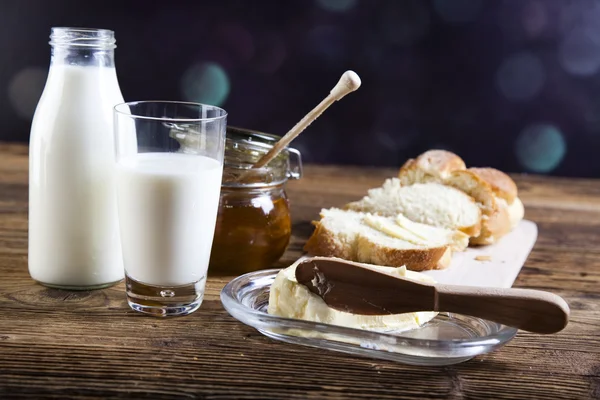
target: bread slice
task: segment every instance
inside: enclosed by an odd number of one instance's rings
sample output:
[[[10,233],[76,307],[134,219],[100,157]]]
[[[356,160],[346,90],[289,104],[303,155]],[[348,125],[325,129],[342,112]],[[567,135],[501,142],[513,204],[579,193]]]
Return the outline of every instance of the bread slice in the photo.
[[[473,237],[472,242],[477,239],[483,237],[487,238],[491,235],[489,221],[498,211],[498,207],[494,193],[490,185],[476,174],[468,170],[463,170],[459,171],[454,171],[449,177],[444,180],[445,184],[462,191],[473,198],[477,203],[481,209],[482,216],[481,225],[481,230],[480,234]]]
[[[517,186],[513,180],[505,173],[496,169],[487,167],[489,168],[469,168],[468,171],[482,180],[489,186],[489,190],[493,193],[495,202],[495,211],[491,213],[487,222],[487,228],[480,237],[473,239],[473,244],[493,244],[501,237],[511,231],[524,217],[524,208],[522,203],[518,196]]]
[[[449,264],[452,247],[465,247],[468,243],[468,236],[460,232],[443,229],[415,223],[399,217],[385,217],[373,214],[333,208],[321,210],[321,220],[314,223],[316,228],[303,249],[313,256],[337,257],[348,260],[385,266],[398,267],[405,265],[409,270],[418,271],[446,268]]]
[[[356,211],[372,213],[387,216],[394,216],[401,214],[413,221],[452,230],[459,230],[470,236],[478,236],[480,232],[481,220],[481,210],[473,199],[460,190],[438,183],[418,183],[408,186],[403,186],[399,178],[393,178],[385,181],[382,187],[369,190],[367,195],[361,200],[347,204],[345,208]]]
[[[436,150],[423,153],[414,160],[410,160],[400,169],[399,178],[403,185],[412,185],[425,182],[434,182],[450,186],[459,190],[472,197],[481,209],[481,229],[478,235],[472,235],[471,244],[480,245],[487,245],[495,243],[498,239],[511,231],[523,217],[524,213],[523,203],[518,199],[517,187],[513,180],[503,172],[492,168],[466,168],[461,158],[448,152],[441,152]]]

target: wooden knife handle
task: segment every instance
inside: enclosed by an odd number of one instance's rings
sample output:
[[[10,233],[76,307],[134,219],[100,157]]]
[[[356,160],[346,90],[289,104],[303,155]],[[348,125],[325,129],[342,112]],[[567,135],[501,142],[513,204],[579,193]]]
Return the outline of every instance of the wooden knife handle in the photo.
[[[458,313],[486,319],[527,331],[546,334],[556,333],[566,327],[569,317],[569,306],[561,297],[552,293],[535,290],[522,289],[483,288],[449,285],[436,284],[437,293],[435,303],[436,311]]]

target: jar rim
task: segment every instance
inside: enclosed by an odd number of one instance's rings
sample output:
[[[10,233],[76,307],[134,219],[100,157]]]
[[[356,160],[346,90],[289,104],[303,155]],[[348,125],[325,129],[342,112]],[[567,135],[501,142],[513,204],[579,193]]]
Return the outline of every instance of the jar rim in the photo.
[[[226,130],[228,134],[233,134],[243,136],[242,140],[248,145],[264,149],[268,151],[281,139],[281,136],[254,130],[232,126],[227,126]],[[227,140],[234,140],[229,136],[227,136]],[[259,140],[251,140],[254,138],[261,139]],[[285,151],[289,148],[286,146]]]
[[[116,40],[114,35],[114,31],[108,29],[71,27],[51,27],[50,41],[49,44],[54,47],[73,47],[96,48],[108,50],[116,48]]]
[[[227,126],[226,145],[224,165],[224,170],[229,171],[235,176],[238,174],[244,174],[251,171],[257,179],[250,183],[237,181],[234,177],[230,180],[224,179],[221,186],[231,188],[250,188],[271,187],[284,184],[288,180],[290,171],[289,158],[289,151],[294,149],[286,147],[279,156],[268,164],[260,168],[253,169],[252,164],[246,160],[234,162],[228,162],[228,151],[234,152],[239,150],[241,144],[246,149],[254,153],[257,159],[268,152],[280,138],[280,136],[255,130],[231,126]],[[269,176],[271,180],[264,180]],[[278,164],[271,164],[274,162]]]

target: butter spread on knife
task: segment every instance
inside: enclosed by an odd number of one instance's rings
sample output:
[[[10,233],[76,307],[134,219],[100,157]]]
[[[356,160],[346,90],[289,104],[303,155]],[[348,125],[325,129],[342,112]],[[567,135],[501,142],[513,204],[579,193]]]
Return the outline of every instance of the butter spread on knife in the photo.
[[[417,328],[434,318],[438,314],[435,312],[415,312],[400,314],[376,315],[362,315],[354,314],[335,309],[327,305],[322,298],[312,292],[304,285],[298,283],[295,276],[296,266],[303,261],[299,260],[291,266],[280,271],[271,286],[269,300],[268,313],[282,317],[299,319],[353,328],[384,332],[389,331],[403,331]],[[374,266],[368,265],[369,267],[394,276],[403,277],[428,283],[435,283],[433,279],[425,275],[408,270],[404,267],[397,268]],[[330,289],[322,276],[320,279],[317,274],[315,278],[314,286],[319,287],[323,294]]]

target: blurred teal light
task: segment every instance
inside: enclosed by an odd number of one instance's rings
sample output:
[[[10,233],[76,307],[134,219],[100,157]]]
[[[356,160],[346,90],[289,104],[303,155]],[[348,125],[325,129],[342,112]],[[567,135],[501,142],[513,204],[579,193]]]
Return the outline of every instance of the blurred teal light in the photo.
[[[539,173],[548,173],[555,169],[560,163],[564,157],[566,152],[566,143],[563,135],[559,129],[553,125],[549,124],[535,124],[527,127],[520,134],[516,141],[516,155],[521,165],[529,171]]]
[[[186,100],[201,103],[218,106],[222,105],[226,100],[230,91],[230,82],[226,72],[219,64],[211,62],[206,62],[191,66],[183,75],[181,87],[183,93]]]
[[[546,75],[544,67],[541,61],[537,56],[530,52],[521,52],[510,56],[505,59],[500,66],[496,74],[496,83],[501,93],[509,100],[520,100],[518,101],[530,100],[538,94],[544,85]]]
[[[317,4],[324,9],[328,11],[337,12],[344,12],[349,10],[357,4],[357,0],[317,0]]]

